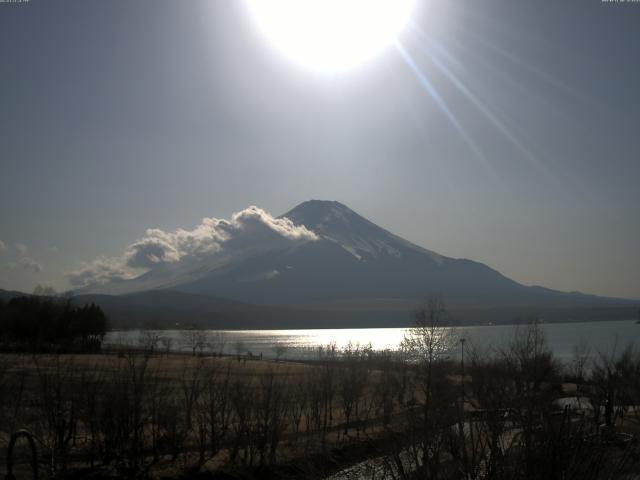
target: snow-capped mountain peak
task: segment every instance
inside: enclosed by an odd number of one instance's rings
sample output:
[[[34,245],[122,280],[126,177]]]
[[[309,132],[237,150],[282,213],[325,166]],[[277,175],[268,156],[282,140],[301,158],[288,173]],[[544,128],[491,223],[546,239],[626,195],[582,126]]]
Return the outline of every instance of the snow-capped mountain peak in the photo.
[[[388,256],[400,259],[405,255],[407,250],[414,252],[427,253],[437,263],[442,263],[443,257],[438,254],[425,249],[411,243],[374,224],[339,202],[334,201],[311,200],[300,204],[282,216],[289,219],[296,225],[304,226],[321,238],[336,243],[359,260],[365,261],[383,256]]]
[[[121,294],[154,290],[171,290],[189,294],[230,299],[257,304],[288,305],[334,308],[365,309],[371,305],[412,304],[432,292],[442,293],[450,301],[462,306],[531,305],[574,305],[578,302],[599,302],[588,297],[521,285],[483,264],[469,260],[446,257],[411,243],[374,224],[338,202],[313,200],[302,203],[277,219],[258,207],[252,207],[232,216],[231,220],[206,219],[195,230],[168,232],[148,229],[147,236],[130,247],[125,260],[147,260],[148,271],[133,278],[117,277],[108,282],[87,286],[82,293]],[[155,262],[139,254],[147,251],[156,252],[162,247],[164,253]]]

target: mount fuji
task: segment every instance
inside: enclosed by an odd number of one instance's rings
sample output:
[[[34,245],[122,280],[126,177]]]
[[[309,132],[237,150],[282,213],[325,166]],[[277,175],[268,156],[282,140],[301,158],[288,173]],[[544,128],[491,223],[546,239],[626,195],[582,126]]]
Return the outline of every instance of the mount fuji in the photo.
[[[628,301],[581,294],[562,292],[535,286],[526,286],[512,280],[486,265],[471,260],[451,258],[411,243],[372,223],[339,202],[311,200],[297,206],[278,218],[290,220],[293,225],[306,228],[311,234],[294,242],[263,241],[244,243],[230,251],[215,252],[161,265],[135,278],[85,288],[79,294],[129,295],[171,290],[173,296],[184,293],[184,298],[214,298],[281,309],[302,309],[306,311],[349,312],[380,317],[385,311],[388,318],[402,314],[404,319],[430,293],[440,293],[452,309],[471,321],[480,318],[487,321],[500,309],[507,318],[535,311],[553,318],[580,317],[581,312],[632,306]],[[560,317],[551,313],[561,311]]]

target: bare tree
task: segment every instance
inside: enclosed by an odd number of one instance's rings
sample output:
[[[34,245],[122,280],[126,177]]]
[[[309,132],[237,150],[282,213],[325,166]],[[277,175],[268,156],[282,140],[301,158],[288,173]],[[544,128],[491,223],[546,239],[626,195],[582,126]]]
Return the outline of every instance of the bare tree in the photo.
[[[194,357],[198,352],[202,354],[204,349],[207,345],[207,334],[204,330],[192,329],[190,330],[186,330],[182,332],[183,343],[191,352]]]
[[[203,420],[206,424],[205,429],[208,440],[209,453],[211,457],[215,456],[228,438],[228,434],[232,418],[233,408],[231,400],[231,369],[229,363],[219,368],[214,365],[209,365],[206,370],[204,377],[204,388],[202,406]]]
[[[227,334],[223,331],[215,331],[212,335],[210,341],[212,350],[215,354],[219,355],[223,355],[224,351],[227,341]]]
[[[378,366],[378,376],[374,391],[375,406],[378,415],[382,415],[383,427],[388,428],[391,421],[391,417],[394,411],[396,393],[400,388],[400,384],[396,370],[392,358],[391,352],[382,352]]]
[[[51,467],[53,472],[66,471],[68,452],[75,434],[78,420],[79,406],[79,392],[75,382],[79,378],[78,369],[73,359],[64,359],[58,355],[46,358],[46,362],[42,363],[38,357],[34,357],[38,383],[33,405],[38,413],[38,418],[40,422],[40,437],[49,449],[51,457]]]
[[[401,347],[416,366],[415,378],[420,394],[420,409],[409,410],[408,424],[412,440],[410,449],[416,469],[431,478],[437,478],[440,470],[443,447],[448,439],[446,435],[449,431],[446,427],[454,423],[457,409],[448,369],[445,361],[457,342],[457,337],[451,329],[445,327],[448,317],[444,301],[440,295],[431,295],[416,314],[416,325],[409,330],[402,343]]]
[[[168,335],[165,335],[160,338],[160,342],[166,355],[168,355],[171,351],[171,350],[173,343],[173,338]]]
[[[604,424],[609,429],[613,429],[617,420],[622,419],[627,409],[627,405],[636,405],[640,388],[640,353],[630,344],[617,355],[615,347],[610,354],[600,353],[593,363],[591,374],[590,400],[594,413],[594,422],[599,425],[601,408],[604,407]]]
[[[289,394],[289,401],[290,401],[288,410],[290,415],[291,427],[294,436],[294,440],[297,440],[300,430],[301,421],[304,414],[307,411],[308,399],[309,394],[306,387],[305,377],[297,379],[290,387]]]
[[[347,435],[351,425],[351,421],[353,416],[358,419],[365,389],[368,382],[368,378],[369,372],[366,363],[365,352],[361,350],[359,345],[354,345],[350,342],[342,352],[342,358],[341,367],[337,376],[337,389],[342,404],[342,408],[345,420],[344,430],[344,434]]]
[[[5,434],[15,431],[21,424],[26,406],[25,398],[27,393],[27,374],[24,365],[25,357],[18,357],[0,356],[0,425],[4,425],[0,430],[0,441],[9,442],[9,437]]]
[[[508,347],[500,352],[512,385],[513,395],[509,412],[512,423],[519,430],[520,454],[518,459],[527,478],[535,478],[541,462],[541,445],[545,444],[544,430],[540,428],[542,418],[549,417],[554,408],[554,402],[560,391],[559,365],[554,361],[552,352],[546,340],[543,330],[537,322],[533,322],[516,328],[513,339]]]
[[[256,423],[257,445],[260,465],[264,465],[267,461],[272,464],[276,462],[276,456],[277,448],[286,427],[287,402],[284,401],[285,392],[285,388],[281,380],[277,378],[273,370],[270,369],[267,373],[261,376],[257,391],[255,400],[256,406]]]
[[[161,339],[159,332],[152,330],[145,330],[140,333],[140,335],[138,339],[138,343],[140,347],[145,353],[150,354],[154,354],[156,350]]]
[[[401,349],[408,353],[412,359],[427,367],[440,360],[444,359],[452,350],[458,342],[457,334],[445,325],[449,318],[443,298],[439,295],[432,295],[427,300],[418,310],[415,314],[415,326],[409,329],[401,344]]]
[[[234,343],[234,349],[238,358],[243,354],[245,350],[245,346],[244,342],[240,340],[236,340]]]
[[[280,361],[287,351],[287,347],[283,344],[281,343],[277,343],[273,345],[273,350],[276,356],[276,361]]]
[[[100,444],[100,436],[98,419],[101,399],[105,396],[105,389],[106,377],[104,365],[97,362],[88,369],[82,371],[78,387],[78,391],[80,395],[79,418],[82,424],[86,437],[87,435],[86,445],[90,467],[93,467],[98,455],[98,448]]]
[[[232,463],[235,463],[240,458],[245,465],[252,463],[253,453],[255,439],[254,434],[254,404],[253,400],[254,386],[251,381],[237,379],[230,384],[230,394],[231,404],[233,408],[233,420],[231,423],[232,439],[229,456]],[[242,457],[238,457],[242,451]]]
[[[582,340],[577,344],[573,346],[573,354],[569,366],[569,373],[577,383],[582,383],[585,379],[585,371],[588,360],[589,361],[591,354],[591,349],[588,344]]]

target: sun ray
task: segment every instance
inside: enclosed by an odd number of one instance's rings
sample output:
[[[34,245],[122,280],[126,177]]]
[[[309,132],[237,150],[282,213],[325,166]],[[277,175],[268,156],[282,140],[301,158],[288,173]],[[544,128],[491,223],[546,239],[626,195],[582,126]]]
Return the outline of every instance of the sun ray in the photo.
[[[558,171],[552,172],[550,165],[542,160],[551,161],[546,153],[533,153],[524,143],[487,103],[474,93],[468,83],[463,80],[460,75],[455,73],[454,69],[464,74],[467,70],[446,47],[417,27],[412,22],[411,27],[412,34],[417,34],[420,38],[414,42],[417,46],[435,68],[457,89],[520,154],[530,165],[537,172],[543,177],[548,184],[552,185],[557,193],[566,194],[570,191],[582,190],[582,195],[592,199],[594,204],[601,203],[594,197],[593,192],[587,190],[566,172]],[[484,59],[478,59],[493,73],[523,93],[529,95],[533,101],[549,101],[513,78]],[[576,201],[576,195],[567,197],[567,201]],[[562,84],[556,84],[557,88],[562,88]],[[554,104],[549,104],[549,108],[554,108]],[[567,185],[572,185],[572,189],[568,189]],[[559,114],[564,113],[558,109]],[[549,77],[551,81],[554,77]]]
[[[549,170],[516,136],[497,116],[489,107],[470,91],[468,87],[435,55],[431,53],[426,49],[422,49],[424,53],[435,66],[456,88],[470,103],[474,105],[493,126],[518,150],[521,155],[525,157],[536,170],[550,179],[551,177]]]
[[[466,36],[470,38],[474,45],[479,45],[511,64],[531,74],[545,84],[554,88],[563,94],[581,102],[593,105],[601,105],[596,99],[582,92],[573,85],[568,84],[551,73],[536,66],[524,60],[522,57],[518,56],[497,44],[491,41],[485,36],[479,34],[468,29],[463,29],[459,22],[451,22],[447,25],[457,32],[458,36]],[[539,38],[538,41],[543,41]]]
[[[395,45],[401,57],[410,69],[417,79],[422,87],[429,95],[440,110],[447,118],[451,124],[460,135],[467,146],[486,166],[490,167],[488,160],[480,148],[456,117],[430,81],[408,52],[400,42],[396,40]]]

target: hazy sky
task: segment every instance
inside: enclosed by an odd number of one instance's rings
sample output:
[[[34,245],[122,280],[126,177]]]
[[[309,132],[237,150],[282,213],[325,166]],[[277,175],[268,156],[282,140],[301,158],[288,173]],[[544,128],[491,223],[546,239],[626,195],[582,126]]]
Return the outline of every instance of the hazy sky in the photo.
[[[25,3],[0,3],[0,288],[31,290],[38,282],[66,289],[65,273],[102,255],[118,255],[148,228],[193,228],[204,216],[225,218],[253,203],[277,215],[310,198],[339,200],[376,223],[416,243],[445,255],[482,261],[521,283],[640,299],[640,3],[603,3],[599,0],[434,0],[421,3],[401,41],[406,57],[392,46],[364,65],[339,74],[320,74],[298,66],[273,48],[257,30],[242,0],[31,0]]]

